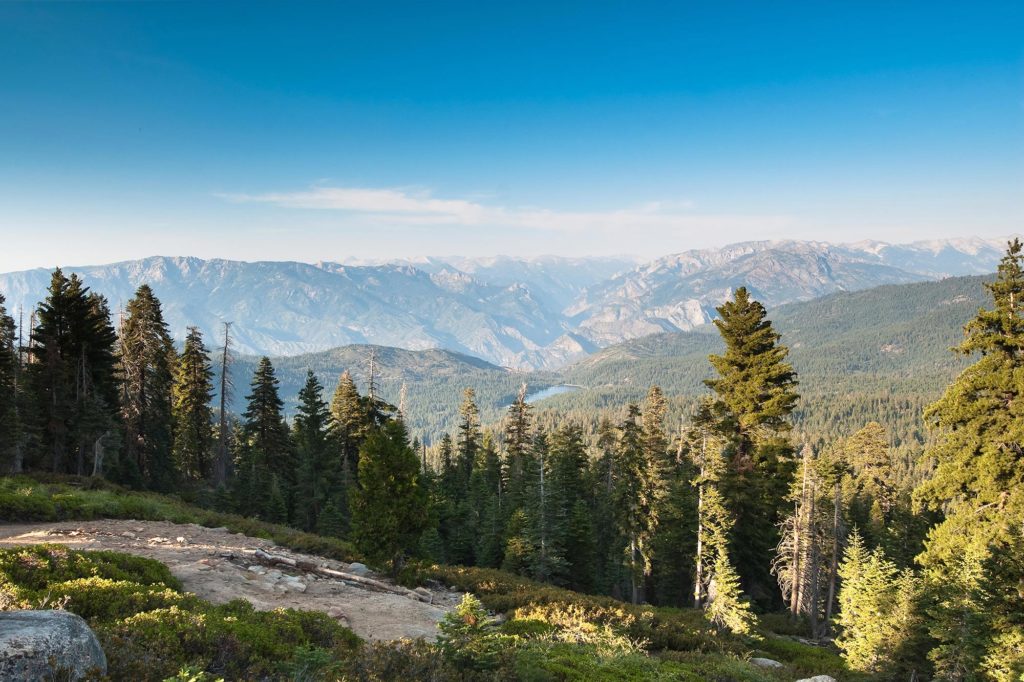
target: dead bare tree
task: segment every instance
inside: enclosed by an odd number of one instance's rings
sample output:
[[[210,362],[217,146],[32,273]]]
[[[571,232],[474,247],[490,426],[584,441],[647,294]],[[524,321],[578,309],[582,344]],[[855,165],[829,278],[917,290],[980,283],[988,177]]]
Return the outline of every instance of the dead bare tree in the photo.
[[[218,451],[214,469],[214,484],[220,486],[226,482],[229,462],[229,445],[228,414],[227,407],[233,387],[230,377],[230,368],[232,363],[230,330],[232,322],[224,321],[224,339],[222,347],[220,372],[219,429]]]

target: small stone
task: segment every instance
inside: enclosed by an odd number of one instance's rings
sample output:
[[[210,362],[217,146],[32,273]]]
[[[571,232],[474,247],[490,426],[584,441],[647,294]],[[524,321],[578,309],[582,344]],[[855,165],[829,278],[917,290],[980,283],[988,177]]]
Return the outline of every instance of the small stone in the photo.
[[[188,542],[186,538],[182,536],[178,536],[177,538],[176,536],[176,542],[179,544],[187,544]]]
[[[783,664],[777,661],[771,659],[755,657],[750,659],[750,663],[757,666],[767,668],[782,668]]]
[[[136,539],[136,534],[130,531],[123,531],[120,535],[123,537],[132,539]]]
[[[211,566],[207,564],[199,563],[197,566],[197,570],[202,571],[206,571],[212,569],[212,566]]]
[[[134,532],[139,533],[140,533],[144,532],[145,528],[140,526],[138,527],[133,528]]]
[[[799,680],[796,682],[837,682],[836,679],[828,675],[817,675],[812,677]]]
[[[370,571],[366,565],[358,562],[348,564],[347,572],[360,577],[364,577],[370,573]]]

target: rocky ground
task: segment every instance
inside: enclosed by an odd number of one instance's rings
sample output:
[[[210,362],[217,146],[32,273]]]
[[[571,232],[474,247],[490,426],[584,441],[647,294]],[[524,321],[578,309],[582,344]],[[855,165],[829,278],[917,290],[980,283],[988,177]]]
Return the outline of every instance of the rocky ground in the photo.
[[[126,520],[98,520],[44,524],[0,524],[0,547],[56,542],[76,549],[111,550],[151,558],[166,564],[187,590],[208,601],[220,603],[242,597],[261,610],[287,608],[324,611],[365,639],[388,640],[421,637],[432,641],[437,635],[437,622],[461,599],[462,594],[437,586],[429,591],[430,604],[401,595],[370,590],[350,582],[283,568],[269,568],[254,561],[254,553],[258,548],[275,554],[313,562],[324,567],[382,580],[359,564],[350,564],[284,550],[269,541],[191,524]]]

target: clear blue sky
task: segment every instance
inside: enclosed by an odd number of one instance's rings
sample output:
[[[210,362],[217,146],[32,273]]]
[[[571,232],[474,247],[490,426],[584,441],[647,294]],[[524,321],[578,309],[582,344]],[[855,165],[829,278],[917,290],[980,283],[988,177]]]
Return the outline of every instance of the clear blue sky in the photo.
[[[892,241],[1019,232],[1024,218],[1024,2],[977,2],[548,2],[278,3],[230,2],[0,3],[0,270],[107,261],[156,254],[306,260],[446,254],[660,254],[754,238],[882,239]]]

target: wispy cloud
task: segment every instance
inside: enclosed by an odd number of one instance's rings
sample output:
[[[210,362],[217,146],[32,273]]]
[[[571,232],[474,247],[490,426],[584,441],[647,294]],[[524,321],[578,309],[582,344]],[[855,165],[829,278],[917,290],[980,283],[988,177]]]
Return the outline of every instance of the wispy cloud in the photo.
[[[455,198],[437,198],[430,191],[398,188],[363,188],[318,186],[307,190],[258,194],[217,194],[220,198],[237,203],[261,203],[287,208],[325,210],[360,216],[365,220],[398,226],[429,225],[452,225],[478,227],[515,227],[543,231],[620,233],[629,230],[657,231],[722,229],[747,227],[776,228],[789,224],[788,216],[697,213],[691,201],[650,202],[632,207],[605,211],[568,211],[526,206],[516,207],[484,204],[474,200]]]

